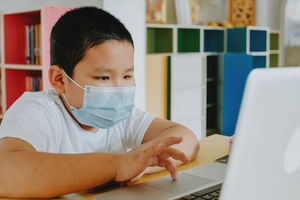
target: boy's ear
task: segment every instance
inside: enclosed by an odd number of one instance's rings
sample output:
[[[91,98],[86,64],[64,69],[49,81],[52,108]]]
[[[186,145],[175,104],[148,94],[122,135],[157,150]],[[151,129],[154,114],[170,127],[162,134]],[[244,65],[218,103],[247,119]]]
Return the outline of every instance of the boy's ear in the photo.
[[[56,65],[51,65],[48,72],[49,81],[52,87],[60,94],[65,92],[65,88],[64,73],[61,68]]]

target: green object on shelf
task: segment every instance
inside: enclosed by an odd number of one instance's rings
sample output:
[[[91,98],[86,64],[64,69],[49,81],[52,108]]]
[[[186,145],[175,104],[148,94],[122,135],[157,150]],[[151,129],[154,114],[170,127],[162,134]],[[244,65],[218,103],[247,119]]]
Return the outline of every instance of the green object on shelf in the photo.
[[[179,28],[178,31],[178,52],[200,52],[200,29],[185,29]]]
[[[270,50],[278,50],[279,48],[279,34],[277,33],[271,33],[270,36]]]
[[[277,54],[270,54],[269,59],[270,59],[269,62],[269,66],[272,67],[278,67],[279,65],[278,61],[279,59],[279,55]]]
[[[173,46],[172,43],[173,38],[172,29],[170,28],[147,28],[147,52],[148,54],[153,53],[172,53]]]

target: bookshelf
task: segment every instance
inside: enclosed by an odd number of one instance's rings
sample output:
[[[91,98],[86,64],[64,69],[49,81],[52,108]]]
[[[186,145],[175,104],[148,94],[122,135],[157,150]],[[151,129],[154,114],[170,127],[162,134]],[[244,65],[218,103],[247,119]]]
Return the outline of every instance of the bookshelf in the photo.
[[[45,6],[40,9],[5,13],[1,13],[1,65],[1,117],[5,112],[25,91],[37,91],[51,88],[48,78],[48,70],[50,66],[50,34],[52,26],[54,25],[58,18],[71,8],[67,7],[59,7]],[[30,56],[31,62],[28,61]],[[30,36],[28,31],[30,29]],[[28,29],[29,25],[31,28]]]
[[[208,122],[208,128],[212,124],[216,123],[215,117],[210,115],[212,109],[217,110],[217,90],[219,82],[217,77],[218,63],[218,55],[224,52],[224,43],[225,29],[217,27],[175,25],[147,24],[146,29],[147,36],[146,81],[146,110],[151,113],[157,116],[183,124],[195,132],[198,138],[206,137],[206,128]],[[206,123],[206,112],[211,120]],[[167,90],[164,94],[160,92]]]
[[[167,91],[162,95],[147,95],[147,100],[146,105],[152,102],[152,107],[161,108],[163,103],[164,111],[162,117],[168,119],[182,123],[195,132],[198,138],[204,137],[216,133],[220,133],[231,136],[234,133],[246,79],[252,69],[278,66],[280,54],[280,32],[271,30],[267,27],[261,27],[251,26],[239,28],[227,28],[200,26],[164,25],[160,24],[147,24],[146,28],[147,36],[147,61],[146,68],[153,70],[150,74],[146,73],[146,77],[150,80],[155,74],[159,77],[163,77],[164,86],[161,81],[156,81],[157,84],[147,80],[146,85],[152,85],[152,91]],[[164,59],[164,64],[159,66],[152,62],[150,57],[155,55]],[[190,60],[199,58],[198,62],[191,62]],[[150,108],[146,106],[149,113],[154,113]],[[154,48],[152,46],[164,46],[164,50],[160,47]],[[146,89],[146,93],[150,94]]]

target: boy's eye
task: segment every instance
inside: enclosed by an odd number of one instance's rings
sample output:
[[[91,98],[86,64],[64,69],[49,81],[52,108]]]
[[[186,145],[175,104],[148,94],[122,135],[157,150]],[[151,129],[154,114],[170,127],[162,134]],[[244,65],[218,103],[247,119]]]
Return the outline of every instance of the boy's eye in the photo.
[[[131,75],[128,75],[124,76],[124,79],[131,79],[132,76]]]
[[[103,80],[109,80],[109,77],[107,76],[102,76],[100,77],[95,77],[96,79]]]

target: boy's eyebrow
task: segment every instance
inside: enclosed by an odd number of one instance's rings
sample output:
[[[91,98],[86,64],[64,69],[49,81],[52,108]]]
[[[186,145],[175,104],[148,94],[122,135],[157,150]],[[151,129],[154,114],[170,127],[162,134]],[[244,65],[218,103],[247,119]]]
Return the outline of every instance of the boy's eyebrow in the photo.
[[[134,66],[132,66],[132,67],[127,69],[126,72],[133,72],[134,70]]]
[[[102,66],[100,70],[100,68],[96,68],[92,71],[97,72],[110,72],[114,71],[109,68],[103,67]],[[125,70],[125,72],[133,72],[134,70],[134,66],[131,67]]]

